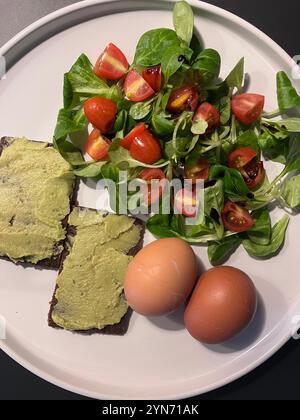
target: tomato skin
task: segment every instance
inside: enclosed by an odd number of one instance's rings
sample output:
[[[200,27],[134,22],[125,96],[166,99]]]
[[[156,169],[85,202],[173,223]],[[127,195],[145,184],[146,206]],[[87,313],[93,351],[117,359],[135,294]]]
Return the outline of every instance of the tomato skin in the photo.
[[[177,114],[189,109],[192,111],[196,110],[199,100],[199,95],[196,87],[190,86],[186,86],[173,90],[171,94],[167,105],[167,109],[172,113]]]
[[[185,178],[192,181],[193,185],[197,180],[201,180],[208,181],[209,177],[210,166],[208,161],[204,158],[200,156],[194,155],[192,154],[187,161],[186,165],[185,166]]]
[[[253,149],[249,147],[244,147],[236,150],[232,152],[229,156],[228,161],[228,165],[230,168],[239,169],[243,168],[243,167],[249,163],[254,159],[257,157],[257,152]]]
[[[151,67],[144,69],[142,75],[144,79],[151,87],[155,92],[159,92],[161,88],[162,80],[162,75],[161,66],[153,66],[155,67]]]
[[[244,167],[244,172],[243,170],[242,174],[249,189],[251,190],[255,189],[258,185],[260,185],[263,180],[265,176],[265,171],[264,166],[262,161],[252,160],[249,164]]]
[[[228,162],[228,166],[235,169],[239,170],[243,177],[249,189],[255,189],[262,181],[265,175],[265,171],[264,166],[262,161],[258,161],[257,156],[257,152],[253,149],[249,147],[243,147],[245,148],[240,148],[234,151],[229,155]]]
[[[208,123],[208,127],[206,131],[206,135],[212,132],[219,127],[220,123],[220,114],[218,110],[211,104],[208,102],[203,102],[198,108],[193,119],[193,121],[204,120]]]
[[[125,56],[121,50],[116,46],[114,44],[110,43],[99,57],[94,67],[94,72],[98,77],[113,81],[121,79],[126,73],[128,69],[129,65],[127,60]]]
[[[265,97],[261,95],[255,94],[246,93],[233,97],[231,103],[232,111],[235,116],[239,121],[248,126],[253,124],[260,118],[264,108],[265,101]]]
[[[152,88],[146,81],[137,71],[133,69],[127,75],[124,84],[124,88],[125,94],[128,100],[134,102],[141,102],[151,98],[151,97],[155,95],[155,91]]]
[[[158,169],[146,169],[141,172],[139,176],[139,178],[147,182],[148,184],[148,188],[145,194],[144,200],[147,205],[150,205],[154,203],[159,199],[160,199],[163,193],[165,186],[166,182],[166,178],[165,174],[161,169],[157,168]],[[151,185],[151,180],[155,180],[160,181],[159,185]]]
[[[90,123],[96,128],[100,130],[104,134],[110,131],[115,121],[117,113],[117,105],[111,100],[101,97],[94,97],[87,100],[84,104],[84,111],[85,115]]]
[[[111,143],[108,139],[101,135],[100,131],[98,129],[94,129],[89,136],[87,142],[85,146],[85,150],[88,155],[93,159],[96,160],[100,160],[105,159],[108,157],[108,153]]]
[[[239,233],[245,232],[251,229],[254,225],[254,221],[247,209],[240,206],[230,201],[228,201],[225,206],[222,212],[222,218],[224,226],[227,230],[234,232]]]
[[[196,193],[195,191],[191,191],[187,188],[183,188],[183,189],[178,191],[175,196],[174,199],[174,206],[178,212],[178,213],[190,218],[192,218],[196,216],[198,212],[198,202],[196,197]]]
[[[132,158],[146,164],[153,164],[160,160],[162,155],[160,145],[158,141],[149,130],[145,130],[143,133],[135,137],[131,144],[130,151]]]
[[[128,134],[120,141],[120,145],[125,148],[125,149],[130,150],[131,144],[135,137],[141,135],[147,128],[146,124],[142,122],[142,123],[137,124],[137,126]]]

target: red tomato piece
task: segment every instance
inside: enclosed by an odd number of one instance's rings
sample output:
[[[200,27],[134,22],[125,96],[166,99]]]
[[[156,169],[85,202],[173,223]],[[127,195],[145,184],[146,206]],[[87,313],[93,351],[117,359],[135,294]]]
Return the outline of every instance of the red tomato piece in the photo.
[[[255,189],[262,181],[265,175],[265,171],[263,162],[257,160],[257,152],[253,149],[249,147],[243,147],[245,148],[240,148],[234,151],[229,155],[228,162],[228,166],[235,169],[239,170],[243,177],[249,189]]]
[[[196,192],[195,191],[191,191],[187,188],[183,188],[183,189],[178,191],[175,196],[174,201],[174,206],[178,212],[178,213],[191,218],[195,217],[197,215],[199,208],[199,203],[196,196]]]
[[[140,173],[139,178],[147,182],[148,186],[144,199],[146,204],[150,205],[160,199],[163,193],[165,186],[166,182],[166,178],[165,174],[162,170],[157,168],[158,169],[145,169]],[[150,182],[154,180],[157,181],[156,183]]]
[[[105,159],[108,157],[108,153],[111,143],[108,139],[101,135],[100,131],[98,129],[94,129],[89,136],[88,140],[85,147],[85,150],[90,157],[95,160],[100,160]]]
[[[159,92],[161,88],[162,80],[162,75],[161,66],[154,66],[156,67],[151,67],[147,68],[143,71],[142,75],[144,79],[151,87],[155,92]]]
[[[262,161],[258,161],[255,159],[245,166],[241,172],[249,189],[253,190],[254,189],[261,184],[265,176],[265,171],[264,166]]]
[[[244,147],[238,149],[234,151],[229,155],[228,162],[228,167],[238,169],[242,168],[249,163],[254,159],[257,157],[257,152],[253,149],[249,147]]]
[[[210,163],[204,158],[192,154],[190,158],[188,160],[185,166],[185,178],[192,181],[194,183],[198,180],[202,180],[207,181],[209,178]]]
[[[222,217],[223,223],[226,229],[230,231],[239,233],[249,231],[254,225],[254,221],[252,217],[246,208],[240,206],[230,201],[228,201],[225,206],[222,213]]]
[[[207,134],[211,133],[212,132],[219,127],[220,123],[220,114],[218,110],[211,104],[208,102],[203,102],[198,108],[193,119],[195,122],[199,120],[204,120],[208,123],[208,127],[206,133]]]
[[[94,71],[97,76],[105,79],[114,81],[122,78],[126,73],[128,69],[129,65],[127,60],[125,56],[121,50],[112,43],[110,43],[103,52],[98,59],[94,67]]]
[[[232,98],[231,104],[233,113],[239,121],[246,125],[251,125],[257,121],[260,117],[263,111],[265,102],[265,97],[261,95],[255,94],[246,93],[244,94],[238,95]]]
[[[84,111],[85,115],[90,123],[96,128],[100,130],[104,134],[110,131],[115,121],[117,113],[117,105],[111,100],[101,97],[94,97],[87,100],[84,104]]]
[[[168,102],[167,109],[171,112],[177,114],[189,109],[192,111],[196,110],[199,100],[199,95],[196,87],[186,86],[173,90],[171,94]]]
[[[124,89],[127,99],[133,102],[141,102],[151,98],[156,93],[152,88],[146,81],[137,71],[133,69],[127,74],[124,85]]]
[[[159,142],[149,130],[145,130],[139,135],[134,138],[131,144],[130,153],[133,158],[134,159],[146,164],[150,164],[150,165],[155,163],[161,159],[161,148]]]
[[[147,128],[146,124],[142,122],[143,123],[140,123],[128,134],[120,141],[121,146],[127,149],[128,150],[130,150],[131,144],[135,137],[137,137],[143,133]]]

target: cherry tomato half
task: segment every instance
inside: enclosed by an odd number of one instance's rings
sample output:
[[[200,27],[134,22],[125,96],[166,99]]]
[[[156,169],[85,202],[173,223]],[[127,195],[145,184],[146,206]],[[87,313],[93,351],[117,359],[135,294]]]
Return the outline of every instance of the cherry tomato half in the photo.
[[[128,134],[120,141],[121,146],[127,149],[128,150],[130,150],[131,145],[134,138],[142,134],[147,128],[146,124],[142,122],[143,123],[140,123]]]
[[[160,145],[158,141],[151,132],[147,129],[133,139],[130,149],[130,153],[133,158],[134,159],[147,164],[153,164],[161,159],[161,149]]]
[[[186,86],[173,90],[171,94],[168,102],[167,109],[171,112],[177,114],[189,109],[192,111],[196,110],[199,100],[199,95],[196,87]]]
[[[155,92],[152,88],[146,81],[137,71],[133,69],[127,75],[124,84],[124,89],[127,99],[133,102],[141,102],[146,100],[154,96]]]
[[[257,187],[262,181],[265,175],[265,171],[263,162],[257,160],[257,154],[255,150],[249,147],[243,147],[245,148],[240,148],[234,151],[229,155],[228,162],[228,166],[235,169],[239,170],[243,177],[249,189],[253,189]]]
[[[245,94],[238,95],[232,98],[231,104],[233,113],[239,121],[246,125],[250,125],[256,122],[260,117],[263,111],[265,102],[265,97],[261,95],[245,93]]]
[[[144,79],[151,87],[155,92],[159,92],[161,88],[162,80],[162,75],[161,66],[154,66],[156,67],[151,67],[147,68],[143,71],[142,75]]]
[[[193,119],[195,121],[201,120],[205,120],[208,124],[208,128],[207,129],[206,134],[208,134],[212,132],[219,127],[220,123],[220,114],[218,110],[211,104],[208,102],[203,102],[198,108]]]
[[[228,166],[231,168],[238,169],[242,168],[250,162],[257,157],[257,152],[253,149],[249,147],[244,147],[238,149],[234,151],[229,155],[228,162]]]
[[[183,188],[183,189],[178,191],[175,196],[174,201],[174,206],[176,209],[178,213],[191,218],[196,216],[198,212],[199,206],[195,191],[191,191],[187,188]]]
[[[84,104],[84,111],[85,115],[90,123],[96,128],[100,130],[104,134],[110,131],[115,121],[117,113],[117,105],[111,100],[101,97],[94,97],[87,100]]]
[[[94,129],[89,136],[88,140],[85,146],[85,150],[90,157],[95,160],[99,160],[104,159],[108,157],[108,153],[111,143],[108,139],[101,135],[100,131],[98,129]]]
[[[110,43],[103,52],[98,59],[94,67],[94,71],[97,76],[105,79],[114,81],[122,78],[126,73],[128,69],[129,65],[127,60],[125,56],[119,48],[114,45],[115,44]]]
[[[225,205],[222,213],[222,217],[223,223],[226,229],[230,231],[239,233],[248,231],[253,227],[254,221],[252,217],[246,208],[240,206],[230,201],[228,201]]]
[[[165,186],[166,182],[166,178],[165,174],[162,170],[157,168],[158,169],[145,169],[140,173],[139,178],[147,182],[148,186],[144,199],[146,204],[149,205],[156,202],[162,196]],[[154,182],[156,183],[150,182],[154,180],[158,182]]]
[[[198,180],[202,180],[207,181],[209,178],[209,173],[210,167],[209,163],[206,159],[202,157],[197,154],[191,154],[188,159],[185,165],[185,178],[192,181],[194,183]]]
[[[265,176],[265,171],[264,166],[262,161],[259,161],[255,159],[249,163],[245,166],[241,172],[249,189],[254,189],[259,185],[260,185],[263,180]]]

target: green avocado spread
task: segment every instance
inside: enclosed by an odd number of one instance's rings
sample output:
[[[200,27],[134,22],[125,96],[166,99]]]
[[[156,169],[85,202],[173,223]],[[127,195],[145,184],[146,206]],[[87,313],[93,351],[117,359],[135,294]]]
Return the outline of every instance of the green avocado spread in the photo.
[[[68,330],[79,330],[102,329],[106,326],[119,323],[128,310],[128,306],[123,293],[123,282],[127,267],[132,257],[125,255],[140,242],[141,234],[141,227],[135,224],[133,219],[126,216],[109,215],[105,217],[94,210],[75,208],[69,217],[69,225],[74,226],[76,230],[76,235],[70,238],[70,246],[69,255],[66,257],[62,271],[58,277],[55,297],[57,301],[52,313],[52,319],[59,326]]]
[[[0,158],[0,256],[6,256],[15,261],[25,261],[33,263],[59,255],[63,248],[58,243],[65,239],[65,230],[62,225],[62,221],[68,214],[70,210],[69,198],[72,192],[74,178],[70,166],[53,147],[48,147],[47,143],[34,142],[23,138],[21,139],[12,139],[9,147],[4,148]]]

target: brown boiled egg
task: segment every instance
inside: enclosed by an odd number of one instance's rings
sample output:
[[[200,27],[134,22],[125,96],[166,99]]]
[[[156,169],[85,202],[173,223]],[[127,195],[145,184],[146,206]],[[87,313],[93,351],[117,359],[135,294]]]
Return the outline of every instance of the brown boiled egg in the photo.
[[[184,316],[185,325],[190,334],[196,339],[204,343],[211,344],[215,344],[224,342],[234,337],[249,325],[255,314],[257,306],[257,294],[254,285],[248,275],[238,269],[231,267],[218,267],[208,271],[201,276],[197,285],[186,308]]]
[[[131,308],[140,314],[147,316],[154,316],[167,314],[176,309],[187,299],[193,288],[197,278],[197,263],[195,255],[192,249],[185,241],[175,238],[160,239],[144,247],[134,258],[129,265],[125,278],[124,288],[126,298]]]

